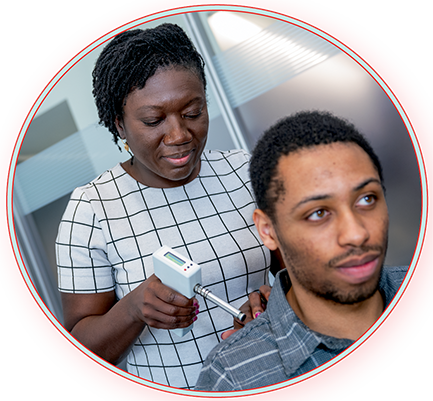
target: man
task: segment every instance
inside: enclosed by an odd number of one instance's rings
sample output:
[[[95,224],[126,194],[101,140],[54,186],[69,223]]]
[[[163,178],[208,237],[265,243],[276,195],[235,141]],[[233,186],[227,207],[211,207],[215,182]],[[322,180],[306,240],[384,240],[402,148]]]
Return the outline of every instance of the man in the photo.
[[[310,371],[336,356],[349,346],[372,326],[392,300],[405,276],[407,268],[382,267],[387,249],[388,214],[384,191],[381,165],[371,147],[352,125],[328,113],[314,112],[302,112],[282,120],[268,130],[257,144],[251,160],[250,173],[258,207],[254,212],[253,218],[264,244],[271,250],[280,250],[286,267],[277,274],[265,312],[220,344],[209,354],[196,385],[195,390],[225,391],[255,388],[277,383]]]

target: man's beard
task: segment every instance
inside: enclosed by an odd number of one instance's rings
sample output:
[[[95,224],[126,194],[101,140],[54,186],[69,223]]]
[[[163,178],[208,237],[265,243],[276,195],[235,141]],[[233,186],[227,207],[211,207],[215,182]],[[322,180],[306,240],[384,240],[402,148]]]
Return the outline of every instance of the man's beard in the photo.
[[[339,262],[344,260],[351,256],[359,256],[371,251],[380,252],[380,258],[383,254],[383,259],[379,269],[380,273],[376,274],[375,278],[359,285],[354,286],[348,291],[344,291],[331,281],[327,281],[325,277],[317,278],[315,274],[307,268],[304,269],[305,263],[308,259],[309,254],[296,251],[279,239],[280,246],[290,275],[306,290],[318,297],[340,304],[351,305],[362,302],[372,297],[378,289],[385,256],[387,248],[387,231],[384,235],[384,241],[383,245],[378,245],[362,246],[358,248],[354,248],[344,254],[332,259],[324,266],[323,273],[329,269],[333,269],[337,266]]]

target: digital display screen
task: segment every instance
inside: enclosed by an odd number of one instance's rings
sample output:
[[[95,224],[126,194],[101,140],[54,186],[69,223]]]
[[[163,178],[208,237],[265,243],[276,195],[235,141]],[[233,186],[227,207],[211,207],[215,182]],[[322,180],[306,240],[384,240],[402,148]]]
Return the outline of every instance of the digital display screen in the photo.
[[[177,264],[177,265],[181,266],[185,264],[185,261],[184,261],[178,257],[173,254],[169,252],[168,252],[163,256],[170,260]]]

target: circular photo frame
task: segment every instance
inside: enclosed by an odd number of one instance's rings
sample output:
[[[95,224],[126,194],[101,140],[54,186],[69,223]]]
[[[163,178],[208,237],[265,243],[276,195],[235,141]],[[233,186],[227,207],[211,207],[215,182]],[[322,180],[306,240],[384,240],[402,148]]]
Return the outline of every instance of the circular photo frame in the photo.
[[[251,395],[284,388],[306,380],[336,364],[361,347],[379,328],[395,307],[409,282],[419,256],[426,226],[427,190],[424,165],[418,143],[408,118],[395,96],[378,74],[350,49],[329,35],[299,20],[275,13],[253,8],[226,6],[202,6],[178,9],[157,13],[123,25],[100,38],[77,55],[50,81],[28,115],[17,141],[11,165],[8,188],[8,218],[13,250],[27,285],[43,312],[68,341],[98,364],[126,379],[158,390],[191,396],[224,397]],[[43,157],[54,157],[64,161],[71,145],[70,138],[78,131],[82,137],[88,130],[98,131],[96,109],[88,103],[91,96],[90,75],[88,83],[80,80],[93,64],[100,51],[108,41],[120,32],[138,27],[145,28],[173,19],[184,21],[188,34],[194,38],[199,49],[208,53],[205,58],[211,78],[210,93],[210,107],[211,127],[209,135],[211,146],[252,148],[259,135],[277,119],[303,109],[326,109],[355,123],[371,142],[384,164],[384,174],[390,211],[390,248],[387,259],[389,265],[404,264],[410,265],[406,278],[390,305],[372,327],[350,347],[330,361],[307,373],[284,382],[261,388],[227,393],[210,393],[179,389],[144,380],[106,362],[91,352],[74,338],[61,324],[61,310],[56,309],[56,297],[48,287],[53,285],[50,269],[44,273],[30,267],[53,262],[47,252],[34,256],[33,247],[45,248],[45,238],[33,240],[45,231],[46,215],[55,215],[56,207],[61,208],[77,182],[91,180],[107,168],[100,159],[89,161],[90,166],[77,181],[73,181],[61,188],[60,182],[65,180],[60,164],[54,170],[51,163],[44,165]],[[209,17],[225,15],[240,18],[234,25],[255,21],[259,31],[232,43],[226,43],[223,36],[219,37],[215,26],[209,22]],[[31,149],[35,142],[43,142],[44,123],[49,125],[55,115],[65,116],[63,126],[70,126],[61,141],[48,139],[47,145],[26,154],[26,148]],[[294,45],[298,62],[289,64],[281,54],[281,46],[288,46],[287,38],[291,35],[298,41]],[[102,154],[103,161],[124,157],[110,142],[111,149]],[[233,55],[245,58],[240,62],[252,69],[233,73]],[[257,32],[265,32],[268,37],[274,35],[275,53]],[[74,86],[79,93],[65,96]],[[262,50],[273,62],[263,61]],[[58,218],[47,224],[52,227],[58,222]],[[233,40],[237,34],[231,33],[228,38]],[[199,37],[206,34],[206,44]],[[43,152],[39,161],[34,157]],[[42,196],[35,191],[42,188]],[[251,46],[255,49],[254,54],[250,52]],[[212,132],[212,120],[216,128]],[[298,61],[302,54],[305,60]]]

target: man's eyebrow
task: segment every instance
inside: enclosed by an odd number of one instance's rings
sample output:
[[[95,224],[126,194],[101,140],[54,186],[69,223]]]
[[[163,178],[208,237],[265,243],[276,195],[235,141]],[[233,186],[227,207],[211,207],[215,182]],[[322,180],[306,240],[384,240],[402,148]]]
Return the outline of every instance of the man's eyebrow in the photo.
[[[324,194],[325,195],[316,195],[309,197],[307,197],[303,199],[295,205],[292,209],[292,211],[296,209],[303,204],[313,201],[322,200],[330,198],[332,196],[328,195]]]
[[[331,194],[320,194],[318,195],[311,196],[303,199],[295,205],[292,209],[292,211],[294,210],[303,204],[313,201],[315,201],[327,199],[331,198]],[[364,181],[355,187],[354,187],[352,191],[356,192],[360,190],[366,186],[371,183],[377,183],[382,186],[381,182],[379,179],[375,178],[369,178]]]
[[[380,180],[376,178],[371,178],[366,180],[353,189],[354,193],[355,192],[361,189],[371,183],[378,183],[381,187],[382,185],[382,184]]]

